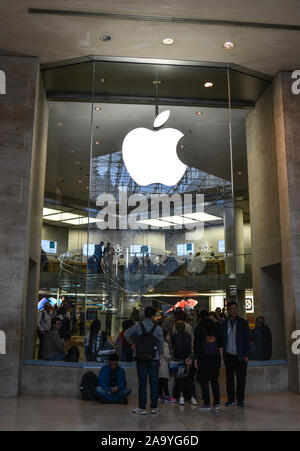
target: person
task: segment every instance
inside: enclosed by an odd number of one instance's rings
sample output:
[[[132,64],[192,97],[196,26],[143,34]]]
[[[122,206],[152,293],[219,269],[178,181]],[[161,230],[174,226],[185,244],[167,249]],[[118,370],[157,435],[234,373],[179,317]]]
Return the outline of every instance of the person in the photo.
[[[251,332],[250,343],[250,360],[270,360],[272,355],[272,336],[271,332],[269,328],[265,323],[265,319],[262,315],[256,318],[255,329]]]
[[[197,402],[195,390],[195,380],[196,369],[194,364],[194,360],[192,356],[187,356],[183,363],[179,364],[176,368],[175,379],[174,396],[178,399],[179,405],[184,405],[186,399],[189,399],[192,405],[197,405]]]
[[[85,312],[81,307],[79,310],[79,324],[80,332],[80,336],[82,336],[84,335],[85,321]]]
[[[141,415],[145,415],[147,413],[145,409],[147,402],[147,378],[149,374],[151,405],[151,413],[154,414],[158,413],[158,391],[159,369],[159,365],[163,355],[164,349],[164,341],[163,332],[160,326],[156,325],[154,322],[156,311],[153,307],[149,306],[145,308],[145,321],[136,324],[125,331],[125,339],[132,344],[135,348],[137,364],[137,372],[139,384],[139,406],[133,410],[133,413]]]
[[[140,314],[139,310],[135,307],[133,307],[131,314],[131,315],[130,319],[134,321],[134,322],[139,321],[139,316]]]
[[[102,266],[103,250],[104,243],[102,240],[100,243],[95,245],[94,254],[94,256],[96,260],[96,273],[98,273],[102,272]]]
[[[175,322],[175,333],[172,335],[171,340],[173,352],[173,358],[176,360],[184,360],[191,352],[192,348],[191,335],[185,332],[185,322],[180,320]]]
[[[121,361],[132,362],[133,360],[133,351],[131,346],[127,341],[124,336],[126,330],[133,326],[136,323],[132,320],[131,319],[127,320],[122,321],[122,330],[118,336],[116,340],[116,352],[118,356],[118,357]]]
[[[166,330],[163,331],[164,337],[164,352],[162,358],[160,362],[159,373],[159,396],[158,401],[166,403],[172,403],[176,402],[176,399],[170,396],[169,389],[169,364],[171,359],[170,348],[169,344],[171,338],[169,332]]]
[[[60,307],[57,312],[57,316],[61,321],[61,327],[59,331],[60,337],[66,339],[70,338],[71,334],[71,325],[68,305],[66,303]]]
[[[196,357],[195,358],[195,365],[198,370],[198,380],[201,386],[202,390],[203,406],[199,408],[202,410],[211,411],[210,403],[209,384],[211,384],[213,393],[214,403],[213,405],[216,410],[220,410],[220,395],[219,378],[221,363],[221,356],[220,349],[222,346],[222,338],[220,334],[219,328],[213,320],[209,318],[205,318],[195,332],[195,337],[194,348]]]
[[[64,360],[65,356],[64,347],[64,342],[65,340],[61,337],[59,332],[61,328],[62,324],[61,320],[58,318],[54,318],[52,321],[51,329],[47,332],[43,340],[42,345],[42,359],[44,360],[55,361]]]
[[[101,330],[101,324],[98,319],[94,319],[91,324],[90,331],[86,334],[85,341],[85,353],[87,361],[102,361],[101,351],[105,350],[108,346],[107,345],[108,341],[107,336],[105,332]]]
[[[218,324],[221,324],[226,318],[224,314],[222,313],[222,309],[219,307],[217,307],[215,311],[216,314],[218,319]]]
[[[118,265],[119,270],[120,274],[124,274],[125,272],[125,259],[123,254],[121,254],[119,258]]]
[[[39,344],[38,359],[42,359],[42,343],[45,336],[47,332],[51,329],[52,319],[53,318],[52,313],[52,308],[50,303],[46,302],[42,310],[38,312],[37,325],[37,333],[39,340]]]
[[[175,322],[179,320],[184,321],[185,325],[185,332],[189,333],[191,337],[191,341],[193,345],[194,335],[193,329],[191,325],[187,323],[187,317],[185,313],[181,307],[177,307],[164,321],[162,325],[163,329],[164,329],[168,330],[171,336],[174,334],[175,330]]]
[[[244,407],[245,388],[246,382],[247,367],[250,349],[250,329],[247,321],[238,316],[238,305],[236,301],[231,301],[227,304],[229,317],[220,325],[220,329],[222,336],[223,350],[223,354],[226,372],[226,384],[228,399],[225,405],[227,407],[234,406],[236,399],[238,407]],[[237,380],[236,389],[235,388],[235,375]]]
[[[43,272],[48,272],[49,268],[49,261],[46,253],[41,246],[41,266],[43,270]]]
[[[118,365],[118,355],[116,353],[109,355],[108,360],[110,364],[103,366],[99,373],[98,386],[95,394],[98,399],[100,403],[110,403],[127,404],[128,402],[127,397],[130,395],[131,391],[127,386],[126,374],[123,368]]]

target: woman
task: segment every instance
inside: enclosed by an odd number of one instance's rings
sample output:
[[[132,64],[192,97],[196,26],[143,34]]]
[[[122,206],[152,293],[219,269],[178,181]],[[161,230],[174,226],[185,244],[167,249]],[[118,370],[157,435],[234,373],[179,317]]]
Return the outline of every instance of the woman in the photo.
[[[221,337],[218,326],[209,318],[205,317],[197,327],[195,331],[195,338],[194,347],[196,359],[195,360],[195,365],[198,370],[198,379],[202,389],[203,405],[200,409],[202,410],[211,411],[210,402],[209,384],[211,384],[212,390],[213,391],[214,405],[215,410],[220,410],[220,395],[219,378],[221,362],[221,356],[220,349],[222,345]]]
[[[192,342],[191,337],[189,333],[185,332],[185,321],[176,321],[175,326],[175,333],[172,335],[171,340],[173,351],[173,356],[175,360],[184,360],[191,353],[192,347]]]

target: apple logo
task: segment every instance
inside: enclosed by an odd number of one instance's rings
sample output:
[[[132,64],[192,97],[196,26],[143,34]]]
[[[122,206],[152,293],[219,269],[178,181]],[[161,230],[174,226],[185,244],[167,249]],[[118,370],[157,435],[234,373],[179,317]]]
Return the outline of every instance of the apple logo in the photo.
[[[150,184],[158,183],[170,186],[175,185],[182,177],[185,172],[187,166],[178,158],[176,150],[178,141],[184,136],[179,130],[171,128],[166,128],[162,130],[158,130],[167,122],[170,114],[170,110],[166,110],[159,114],[154,121],[154,131],[146,128],[137,128],[129,132],[124,139],[122,147],[122,154],[125,165],[130,175],[136,183],[142,186],[146,186]]]

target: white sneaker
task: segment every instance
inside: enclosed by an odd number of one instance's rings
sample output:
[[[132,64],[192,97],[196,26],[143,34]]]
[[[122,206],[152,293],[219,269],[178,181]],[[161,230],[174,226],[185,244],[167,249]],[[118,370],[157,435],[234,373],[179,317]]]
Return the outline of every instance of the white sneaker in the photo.
[[[195,397],[191,397],[190,401],[192,405],[197,405],[197,401]]]
[[[185,403],[184,397],[182,395],[179,399],[179,405],[184,405]]]
[[[146,410],[142,409],[141,409],[137,407],[138,408],[134,408],[132,412],[139,415],[145,415],[147,414]]]
[[[159,408],[152,408],[151,410],[151,414],[155,414],[159,413]]]
[[[211,407],[209,406],[201,405],[199,409],[202,411],[211,411]]]

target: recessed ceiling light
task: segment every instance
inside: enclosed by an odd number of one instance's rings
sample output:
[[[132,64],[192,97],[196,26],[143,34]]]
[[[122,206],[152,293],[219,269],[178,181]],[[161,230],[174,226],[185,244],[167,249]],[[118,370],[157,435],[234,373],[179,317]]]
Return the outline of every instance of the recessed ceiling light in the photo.
[[[180,148],[184,148],[185,147],[182,143],[180,146]]]
[[[209,88],[214,86],[212,82],[205,82],[204,85],[204,87]]]
[[[100,144],[100,141],[96,141],[95,144],[98,145]]]
[[[234,43],[233,43],[229,41],[224,43],[224,48],[227,49],[232,49],[234,47]]]
[[[238,171],[238,175],[242,175],[244,173],[242,171]]]
[[[58,124],[59,127],[62,127],[63,125],[60,121]]]
[[[100,81],[100,83],[105,83],[106,81],[106,79],[105,78],[101,78]]]
[[[166,45],[172,45],[174,42],[175,41],[171,38],[167,38],[163,39],[162,43]]]
[[[100,35],[100,40],[104,42],[108,42],[112,40],[112,37],[109,35]]]
[[[95,107],[96,112],[97,111],[100,111],[101,109],[101,107]]]
[[[199,111],[195,114],[199,116],[203,115],[203,112]]]

